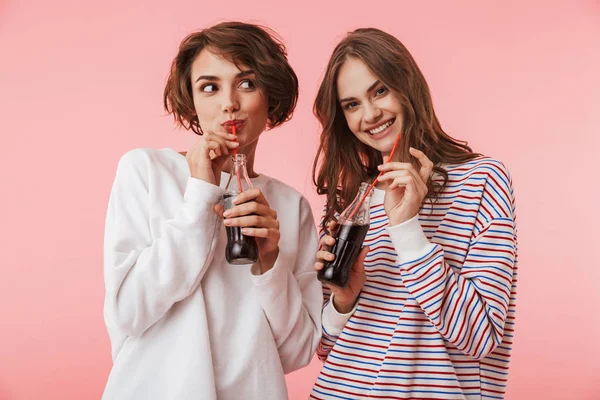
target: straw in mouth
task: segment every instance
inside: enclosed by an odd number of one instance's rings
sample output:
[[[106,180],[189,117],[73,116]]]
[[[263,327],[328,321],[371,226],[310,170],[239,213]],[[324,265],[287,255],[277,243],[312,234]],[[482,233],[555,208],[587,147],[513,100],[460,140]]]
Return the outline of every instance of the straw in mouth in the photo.
[[[241,193],[242,191],[241,173],[239,169],[236,168],[236,172],[238,187],[238,192]],[[234,141],[237,141],[237,136],[236,127],[234,123],[232,126],[232,132],[235,137]],[[233,152],[234,158],[237,154],[237,148],[235,148],[234,147]]]

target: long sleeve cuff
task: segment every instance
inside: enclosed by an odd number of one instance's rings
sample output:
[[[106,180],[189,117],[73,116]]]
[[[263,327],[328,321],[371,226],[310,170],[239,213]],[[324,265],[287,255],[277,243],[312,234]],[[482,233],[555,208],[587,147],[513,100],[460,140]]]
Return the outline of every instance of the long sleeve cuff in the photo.
[[[350,312],[342,314],[336,310],[333,304],[334,294],[332,293],[329,300],[323,309],[322,314],[322,326],[325,333],[331,336],[339,336],[349,319],[357,309],[358,303],[357,301],[354,307]]]
[[[217,186],[196,178],[189,177],[186,186],[184,197],[184,207],[186,214],[194,220],[199,220],[207,211],[212,212],[213,206],[219,202],[225,192],[225,190]]]
[[[260,270],[260,260],[253,264],[250,269],[252,284],[257,288],[256,292],[268,318],[276,315],[280,315],[279,311],[283,311],[288,307],[290,302],[298,301],[302,301],[300,288],[299,288],[291,270],[286,263],[287,258],[284,252],[280,251],[273,267],[269,270],[262,274]],[[298,296],[297,300],[293,296]]]
[[[282,252],[280,251],[276,260],[272,268],[263,274],[261,274],[260,263],[260,259],[252,265],[250,270],[251,272],[251,279],[255,286],[270,284],[286,284],[285,266],[282,265],[283,261]]]
[[[398,254],[398,260],[401,266],[404,263],[418,259],[428,253],[435,245],[428,240],[418,220],[418,214],[414,217],[398,225],[386,228],[394,247]]]

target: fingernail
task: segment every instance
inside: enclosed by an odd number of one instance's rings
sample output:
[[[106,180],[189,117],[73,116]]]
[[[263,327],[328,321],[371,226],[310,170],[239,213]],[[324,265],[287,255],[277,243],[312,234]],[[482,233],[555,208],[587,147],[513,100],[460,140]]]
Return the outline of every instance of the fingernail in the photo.
[[[225,217],[229,217],[231,215],[231,211],[230,210],[226,210],[225,212],[224,210],[223,216]]]
[[[225,219],[224,222],[225,225],[231,225],[231,223],[232,223],[230,219]]]
[[[241,230],[242,234],[248,234],[249,232],[249,230],[245,228],[242,228]]]

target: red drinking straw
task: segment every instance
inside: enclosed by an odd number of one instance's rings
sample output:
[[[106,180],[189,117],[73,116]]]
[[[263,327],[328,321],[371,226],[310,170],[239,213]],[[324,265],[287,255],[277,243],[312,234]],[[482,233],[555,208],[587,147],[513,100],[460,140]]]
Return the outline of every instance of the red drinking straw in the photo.
[[[238,185],[238,192],[241,193],[242,191],[242,186],[240,170],[236,168],[236,172]],[[236,127],[234,123],[232,126],[232,132],[234,136],[236,136],[236,137],[233,141],[237,141],[237,137]],[[234,158],[237,154],[237,148],[235,148],[234,147],[233,152]]]
[[[349,219],[352,219],[358,210],[373,188],[378,182],[378,179],[382,176],[384,172],[383,171],[379,173],[379,174],[369,187],[361,199],[359,203],[349,217]],[[401,134],[399,133],[395,141],[389,157],[388,162],[391,161],[391,160],[398,145],[401,137]]]
[[[236,127],[234,123],[232,126],[232,132],[235,137],[233,140],[235,143],[237,140],[237,138]],[[237,148],[234,148],[233,151],[233,155],[236,156],[237,154]]]

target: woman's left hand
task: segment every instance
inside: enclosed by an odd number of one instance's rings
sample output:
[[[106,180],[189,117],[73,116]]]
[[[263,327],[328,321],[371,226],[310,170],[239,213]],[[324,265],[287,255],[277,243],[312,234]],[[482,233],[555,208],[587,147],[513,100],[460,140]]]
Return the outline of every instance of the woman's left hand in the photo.
[[[385,162],[377,168],[384,174],[379,178],[379,182],[385,182],[387,186],[384,202],[384,208],[389,219],[389,225],[392,226],[403,223],[417,215],[423,202],[428,192],[427,184],[434,166],[424,153],[411,147],[409,151],[421,163],[421,167],[418,172],[411,163],[391,162]]]
[[[236,206],[228,210],[223,213],[225,226],[232,226],[242,227],[242,234],[249,236],[255,237],[258,246],[261,269],[261,273],[268,271],[273,267],[279,253],[279,249],[278,244],[280,239],[279,222],[277,218],[277,212],[270,207],[260,189],[256,188],[251,188],[239,194],[233,201]],[[215,211],[221,215],[222,206],[217,205]]]

